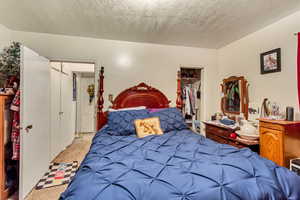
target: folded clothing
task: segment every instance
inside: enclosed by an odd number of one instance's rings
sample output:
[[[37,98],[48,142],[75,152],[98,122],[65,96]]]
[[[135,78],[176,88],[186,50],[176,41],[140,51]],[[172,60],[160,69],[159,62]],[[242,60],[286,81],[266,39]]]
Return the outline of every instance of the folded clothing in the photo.
[[[235,121],[233,120],[227,119],[229,118],[223,118],[225,119],[221,119],[220,122],[221,123],[225,125],[234,125],[235,123]]]

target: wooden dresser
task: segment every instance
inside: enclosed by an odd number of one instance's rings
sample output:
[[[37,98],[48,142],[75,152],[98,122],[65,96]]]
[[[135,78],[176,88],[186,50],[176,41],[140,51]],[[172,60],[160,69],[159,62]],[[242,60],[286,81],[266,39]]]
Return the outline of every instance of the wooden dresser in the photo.
[[[206,125],[205,129],[206,137],[219,143],[226,144],[234,146],[238,148],[244,148],[248,147],[249,148],[253,151],[258,153],[259,151],[259,144],[248,143],[243,141],[240,141],[237,139],[230,138],[230,134],[235,132],[235,131],[239,129],[234,129],[219,125],[207,122],[202,122]]]
[[[300,121],[283,121],[275,120],[259,119],[260,123],[260,129],[259,127],[260,137],[260,155],[268,159],[273,161],[279,165],[285,167],[289,167],[289,163],[290,159],[300,157]]]
[[[10,191],[9,192],[10,189],[6,187],[5,168],[5,148],[6,144],[9,139],[7,138],[9,134],[7,132],[7,128],[9,125],[8,116],[4,113],[6,113],[5,106],[6,101],[10,98],[7,96],[0,95],[0,199],[3,200],[7,199],[8,196]]]

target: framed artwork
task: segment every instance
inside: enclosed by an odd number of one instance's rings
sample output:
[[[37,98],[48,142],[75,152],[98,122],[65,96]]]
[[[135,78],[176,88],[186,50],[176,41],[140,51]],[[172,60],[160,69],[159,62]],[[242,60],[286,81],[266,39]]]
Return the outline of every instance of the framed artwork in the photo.
[[[264,74],[276,72],[280,72],[281,70],[281,49],[279,48],[261,54],[260,56],[261,68],[261,74]]]

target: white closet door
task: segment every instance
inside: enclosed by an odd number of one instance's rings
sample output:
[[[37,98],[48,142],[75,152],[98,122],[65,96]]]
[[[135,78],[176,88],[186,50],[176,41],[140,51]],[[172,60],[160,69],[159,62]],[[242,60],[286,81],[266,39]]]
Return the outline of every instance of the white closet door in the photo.
[[[21,47],[21,86],[20,84],[21,91],[21,121],[20,123],[22,128],[21,133],[21,147],[20,170],[20,192],[19,190],[20,199],[23,199],[37,183],[47,170],[50,162],[50,66],[49,61],[45,58],[40,56],[33,51],[25,47]],[[26,127],[30,129],[26,132]]]
[[[64,148],[61,138],[60,118],[61,106],[60,107],[61,102],[60,98],[61,82],[61,72],[58,71],[52,68],[51,73],[51,159],[54,159]]]
[[[61,122],[60,120],[61,126],[61,131],[62,139],[64,147],[65,147],[71,144],[75,136],[75,131],[76,111],[76,104],[77,103],[72,100],[72,74],[68,74],[62,73],[61,76],[61,113],[62,111],[61,118]]]

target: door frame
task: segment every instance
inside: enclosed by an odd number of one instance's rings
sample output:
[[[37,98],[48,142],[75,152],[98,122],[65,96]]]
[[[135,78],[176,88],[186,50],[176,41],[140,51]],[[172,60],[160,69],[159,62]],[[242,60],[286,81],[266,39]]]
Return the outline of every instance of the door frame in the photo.
[[[206,89],[205,85],[206,79],[205,81],[207,71],[205,67],[204,66],[196,65],[188,65],[182,64],[179,66],[179,70],[180,72],[182,68],[195,69],[200,69],[201,71],[200,83],[201,85],[201,96],[200,107],[200,111],[199,118],[201,118],[197,120],[201,121],[206,120],[208,116],[207,115],[207,109],[205,96],[206,92],[205,89]],[[204,126],[201,126],[200,129],[200,133],[204,135],[205,133]]]
[[[96,129],[97,125],[97,106],[98,88],[99,83],[98,80],[98,75],[97,77],[96,75],[96,71],[97,73],[99,68],[100,70],[101,66],[101,65],[99,61],[94,59],[86,59],[88,60],[82,59],[67,59],[53,58],[55,59],[50,59],[50,63],[53,62],[70,63],[87,64],[92,64],[94,65],[95,81],[95,99],[94,103],[95,108],[94,121],[94,131],[99,131]],[[78,125],[77,119],[78,106],[76,102],[76,125],[75,129],[77,133],[77,123]],[[79,87],[77,84],[77,90],[78,90],[78,86]],[[77,96],[78,95],[78,91],[77,92]],[[74,73],[73,71],[72,73]],[[96,76],[97,78],[96,80]],[[78,98],[78,96],[76,97]]]

